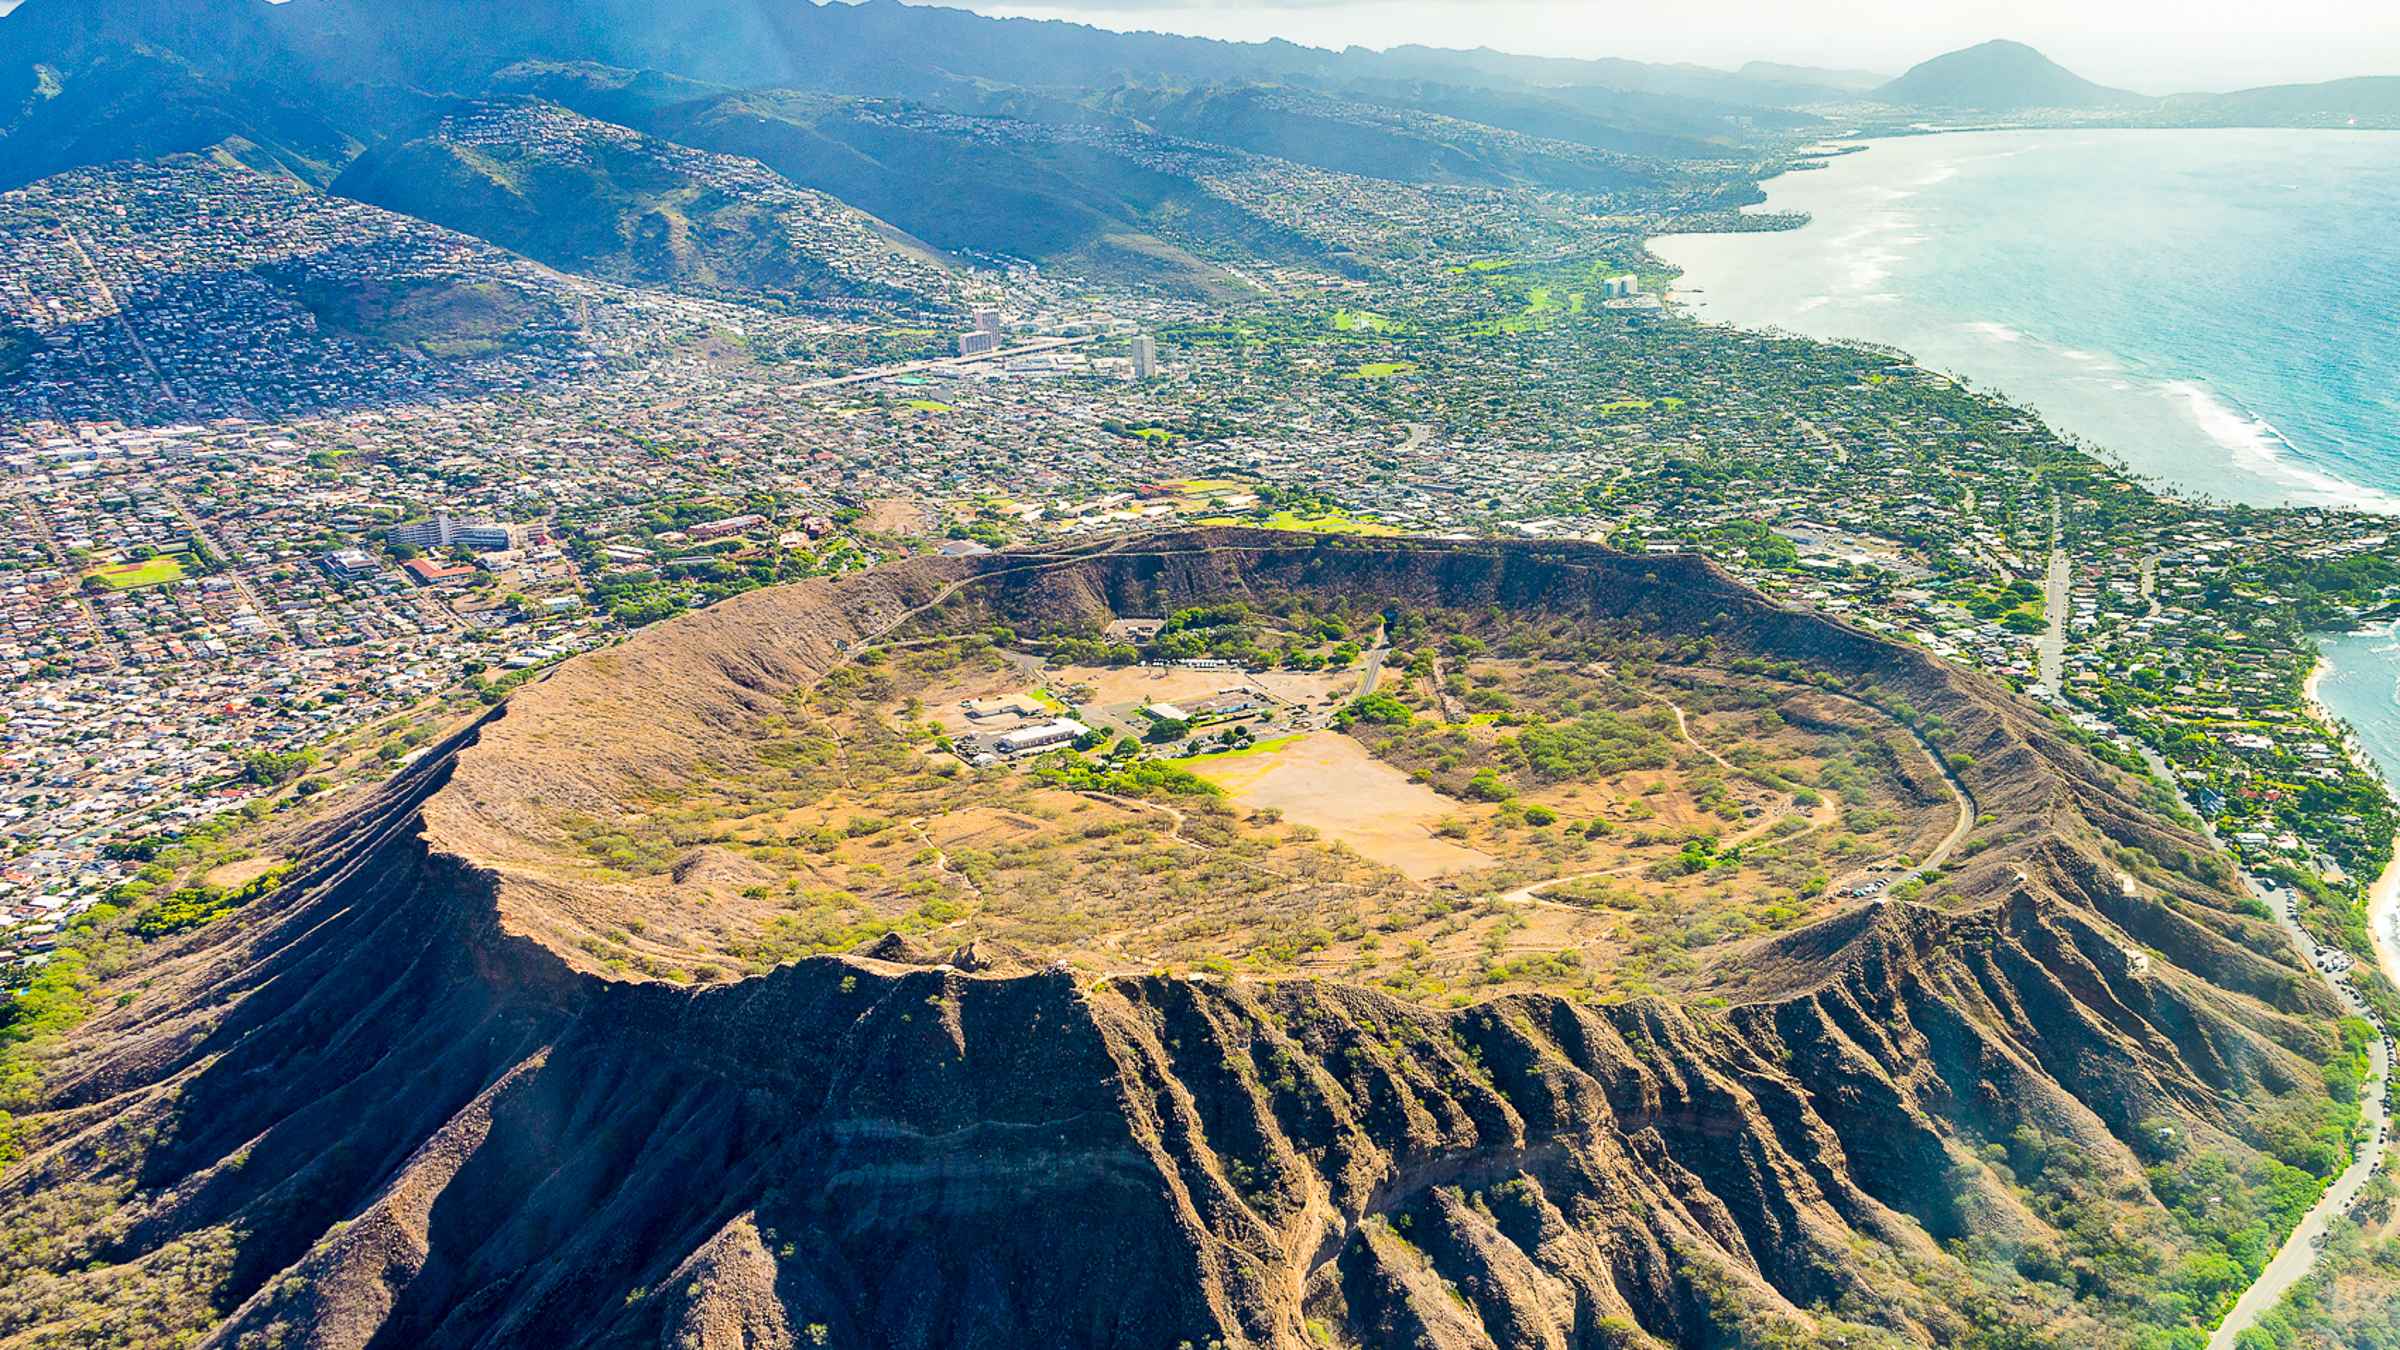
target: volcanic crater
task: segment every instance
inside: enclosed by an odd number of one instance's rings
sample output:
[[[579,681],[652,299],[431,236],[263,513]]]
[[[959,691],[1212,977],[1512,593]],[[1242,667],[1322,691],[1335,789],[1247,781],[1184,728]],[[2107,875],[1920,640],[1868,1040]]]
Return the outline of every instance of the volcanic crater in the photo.
[[[1907,646],[1770,602],[1702,562],[1567,543],[1453,542],[1200,529],[1042,552],[922,559],[743,596],[568,663],[308,836],[282,889],[160,951],[62,1063],[0,1217],[26,1224],[71,1202],[97,1215],[75,1238],[19,1247],[11,1339],[81,1308],[93,1326],[160,1325],[223,1345],[1522,1346],[1943,1343],[2009,1325],[2100,1334],[2106,1290],[2078,1275],[2068,1223],[2001,1160],[2027,1140],[2068,1151],[2119,1222],[2175,1247],[2147,1168],[2200,1155],[2256,1164],[2273,1114],[2321,1095],[2338,1012],[2212,850],[2044,710]],[[1309,654],[1255,686],[1289,733],[1142,750],[1107,662],[1084,654],[1118,625],[1234,606],[1276,632],[1353,633],[1329,674]],[[952,707],[1087,693],[1092,743],[976,766]],[[1367,810],[1307,785],[1327,773],[1389,795]]]

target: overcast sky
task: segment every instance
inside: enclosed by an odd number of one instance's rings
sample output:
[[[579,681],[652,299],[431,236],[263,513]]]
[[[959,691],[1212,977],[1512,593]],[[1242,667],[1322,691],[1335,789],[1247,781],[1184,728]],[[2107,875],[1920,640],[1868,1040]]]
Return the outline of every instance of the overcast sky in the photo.
[[[1119,29],[1148,29],[1247,40],[1281,37],[1320,46],[1423,44],[1571,56],[1611,56],[1732,66],[1754,59],[1863,68],[1895,73],[1931,55],[1998,36],[2028,42],[2090,79],[2154,93],[2400,73],[2400,0],[1632,0],[1111,0],[929,0],[988,13],[1073,19]]]

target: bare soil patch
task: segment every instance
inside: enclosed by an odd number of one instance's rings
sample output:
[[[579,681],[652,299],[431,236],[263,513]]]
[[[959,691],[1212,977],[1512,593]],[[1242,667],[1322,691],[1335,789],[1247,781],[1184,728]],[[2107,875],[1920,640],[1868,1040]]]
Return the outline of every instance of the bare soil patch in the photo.
[[[930,533],[938,523],[938,516],[923,503],[910,498],[879,498],[869,502],[860,524],[864,529],[880,533],[905,536],[916,536]]]
[[[1239,806],[1252,810],[1276,810],[1290,823],[1310,826],[1364,856],[1418,881],[1492,865],[1499,860],[1435,836],[1433,824],[1456,810],[1458,805],[1372,755],[1352,737],[1331,732],[1313,734],[1280,748],[1194,763],[1192,771],[1226,789]]]

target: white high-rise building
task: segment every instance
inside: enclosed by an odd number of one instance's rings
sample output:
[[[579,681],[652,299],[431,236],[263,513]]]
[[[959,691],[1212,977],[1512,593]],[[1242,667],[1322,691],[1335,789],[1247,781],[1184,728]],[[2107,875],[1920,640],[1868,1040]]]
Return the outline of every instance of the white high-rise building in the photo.
[[[1003,333],[1001,312],[997,307],[979,306],[971,310],[971,319],[973,330],[988,335],[993,339],[996,346]]]
[[[1146,334],[1134,338],[1132,342],[1132,361],[1133,375],[1136,380],[1149,380],[1157,375],[1156,341]]]
[[[505,524],[487,521],[462,521],[454,519],[446,508],[436,508],[430,520],[389,530],[386,535],[392,543],[424,549],[461,546],[475,552],[489,552],[505,550],[517,546],[517,531]]]

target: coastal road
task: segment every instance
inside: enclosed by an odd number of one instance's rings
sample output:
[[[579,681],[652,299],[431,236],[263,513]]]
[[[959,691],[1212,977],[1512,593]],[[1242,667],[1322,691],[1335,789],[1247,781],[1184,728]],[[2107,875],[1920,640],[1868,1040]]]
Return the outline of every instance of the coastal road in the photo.
[[[2379,1036],[2372,1046],[2373,1075],[2362,1089],[2362,1125],[2368,1142],[2348,1169],[2331,1185],[2257,1281],[2229,1313],[2210,1342],[2210,1350],[2231,1350],[2241,1331],[2252,1326],[2314,1268],[2324,1234],[2389,1157],[2384,1087],[2394,1069],[2387,1042],[2392,1028],[2378,1026]],[[2368,928],[2374,954],[2385,977],[2400,986],[2400,859],[2377,879],[2368,896]],[[2267,901],[2291,942],[2313,961],[2317,949],[2312,939],[2286,914],[2278,896],[2267,895]],[[2342,977],[2325,977],[2350,1009],[2373,1020]],[[2380,776],[2380,770],[2354,741],[2345,747],[2364,771]],[[2339,724],[2320,702],[2316,709],[2328,724]]]
[[[2362,1144],[2348,1167],[2334,1180],[2212,1334],[2208,1350],[2232,1350],[2241,1332],[2252,1327],[2315,1267],[2324,1237],[2386,1161],[2389,1124],[2384,1096],[2394,1066],[2386,1041],[2391,1029],[2378,1025],[2378,1034],[2370,1047],[2370,1074],[2361,1088]],[[2368,924],[2376,956],[2387,976],[2400,983],[2400,933],[2394,933],[2395,905],[2400,903],[2400,862],[2388,868],[2370,892]],[[2244,874],[2245,884],[2268,906],[2278,927],[2313,969],[2322,950],[2288,912],[2286,895]],[[2376,1020],[2343,975],[2318,971],[2321,978],[2350,1013]],[[2177,781],[2167,761],[2145,745],[2139,753],[2160,781],[2173,787]],[[2202,830],[2215,843],[2215,830],[2202,819]]]

